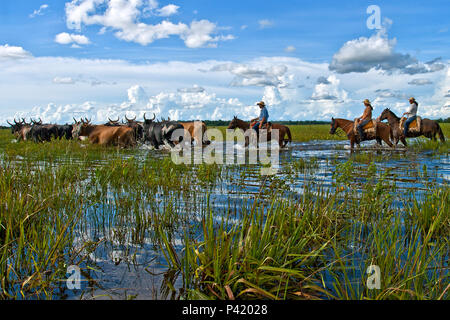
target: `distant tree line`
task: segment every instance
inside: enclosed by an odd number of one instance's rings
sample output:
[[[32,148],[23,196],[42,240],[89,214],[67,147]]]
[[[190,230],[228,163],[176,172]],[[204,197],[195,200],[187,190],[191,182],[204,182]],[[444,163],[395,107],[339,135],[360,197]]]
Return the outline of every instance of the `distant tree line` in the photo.
[[[324,121],[308,120],[306,121],[272,121],[270,122],[286,125],[311,125],[328,124],[331,122],[329,121]],[[222,120],[204,120],[207,126],[228,126],[230,122],[230,120],[226,121]]]
[[[317,125],[328,124],[331,122],[327,121],[305,120],[307,121],[274,121],[272,122],[277,123],[285,125]],[[231,121],[219,120],[205,120],[206,125],[209,126],[215,127],[216,126],[228,126],[230,122]],[[446,118],[441,118],[436,120],[437,122],[442,123],[450,123],[450,117]],[[0,129],[8,129],[11,127],[7,126],[0,126]]]

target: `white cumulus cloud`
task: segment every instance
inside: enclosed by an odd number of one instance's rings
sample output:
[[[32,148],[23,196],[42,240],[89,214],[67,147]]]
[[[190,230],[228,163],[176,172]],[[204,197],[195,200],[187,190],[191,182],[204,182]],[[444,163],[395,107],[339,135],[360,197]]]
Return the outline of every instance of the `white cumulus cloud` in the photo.
[[[21,59],[28,58],[32,57],[31,53],[28,52],[21,47],[15,46],[10,46],[7,44],[3,45],[0,45],[0,59]]]
[[[177,36],[183,40],[188,48],[215,47],[219,41],[230,40],[234,38],[230,35],[218,35],[218,26],[214,23],[207,20],[193,21],[189,25],[181,22],[173,23],[166,18],[177,13],[179,8],[178,6],[171,4],[158,9],[158,1],[128,0],[74,0],[66,4],[66,22],[69,29],[81,30],[82,26],[98,25],[102,26],[103,34],[106,29],[113,29],[115,37],[130,42],[135,42],[145,46],[157,40]],[[147,14],[159,16],[167,19],[154,24],[148,24],[141,21],[141,18]]]
[[[81,45],[86,45],[90,43],[90,41],[86,36],[82,35],[75,34],[71,34],[64,32],[55,36],[55,42],[66,45],[68,44]]]

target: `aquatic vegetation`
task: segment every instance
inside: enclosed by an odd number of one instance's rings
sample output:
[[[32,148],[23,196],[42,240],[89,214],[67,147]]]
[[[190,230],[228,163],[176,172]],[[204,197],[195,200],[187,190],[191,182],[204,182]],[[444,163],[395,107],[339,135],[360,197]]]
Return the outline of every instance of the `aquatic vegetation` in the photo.
[[[260,176],[260,165],[175,165],[166,151],[128,150],[101,147],[65,140],[39,144],[29,142],[13,143],[9,132],[0,131],[0,299],[56,299],[94,297],[98,294],[124,299],[137,297],[199,299],[448,299],[448,261],[450,224],[448,180],[436,166],[442,159],[431,157],[426,153],[379,153],[370,151],[352,155],[329,146],[324,156],[320,150],[312,155],[304,155],[305,144],[294,148],[297,153],[283,150],[279,173],[274,176]],[[133,286],[109,280],[119,269],[124,282],[135,273],[153,288],[150,294]],[[66,287],[67,268],[72,265],[80,267],[83,279],[81,291],[71,291]],[[367,269],[371,264],[380,267],[381,289],[369,289]],[[114,293],[119,286],[126,289]]]

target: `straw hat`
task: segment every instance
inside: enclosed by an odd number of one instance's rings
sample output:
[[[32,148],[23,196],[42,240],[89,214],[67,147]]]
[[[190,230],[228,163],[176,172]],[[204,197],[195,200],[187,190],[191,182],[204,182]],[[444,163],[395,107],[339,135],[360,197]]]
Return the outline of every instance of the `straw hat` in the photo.
[[[367,99],[366,99],[362,102],[365,104],[371,105],[370,101]]]
[[[259,106],[264,107],[266,106],[264,102],[262,101],[256,104]]]
[[[415,102],[415,98],[413,97],[412,96],[409,100],[410,102],[412,102],[410,101]]]

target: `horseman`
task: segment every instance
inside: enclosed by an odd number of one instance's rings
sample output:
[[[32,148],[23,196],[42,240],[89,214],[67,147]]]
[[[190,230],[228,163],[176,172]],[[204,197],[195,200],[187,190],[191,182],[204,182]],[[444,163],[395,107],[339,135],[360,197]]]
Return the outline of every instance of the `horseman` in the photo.
[[[407,119],[404,125],[404,133],[403,131],[405,138],[407,135],[408,129],[410,125],[417,117],[418,104],[413,96],[409,100],[410,106],[407,112],[406,112],[402,115],[407,117]]]
[[[259,137],[259,130],[263,128],[264,125],[268,123],[269,115],[265,104],[262,100],[261,102],[257,103],[261,110],[259,118],[254,118],[256,119],[251,120],[251,125],[252,129],[256,131],[256,132]]]
[[[372,120],[372,112],[373,108],[370,102],[367,98],[366,100],[364,100],[365,109],[363,114],[361,118],[357,119],[358,124],[359,123],[357,127],[359,135],[361,141],[365,140],[365,136],[363,128]]]

